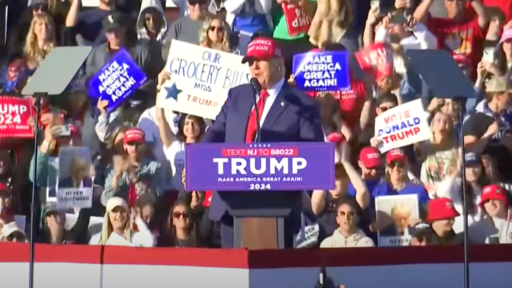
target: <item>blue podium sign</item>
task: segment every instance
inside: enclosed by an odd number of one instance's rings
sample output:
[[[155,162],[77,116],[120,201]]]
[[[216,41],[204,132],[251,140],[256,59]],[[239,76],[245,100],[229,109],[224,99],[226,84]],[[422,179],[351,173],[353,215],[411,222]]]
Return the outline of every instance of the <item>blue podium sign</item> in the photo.
[[[301,142],[295,143],[289,143],[219,144],[200,144],[188,145],[186,149],[186,187],[188,191],[202,191],[206,190],[223,191],[250,191],[259,190],[292,191],[323,189],[334,189],[334,144],[328,143]]]
[[[131,58],[127,51],[123,49],[111,58],[111,59],[102,69],[91,78],[88,84],[89,88],[89,96],[96,98],[100,98],[100,100],[107,100],[109,103],[106,110],[109,113],[117,108],[147,80],[146,76],[144,73]]]
[[[333,91],[346,90],[350,88],[349,65],[348,52],[344,51],[324,51],[314,52],[315,51],[306,53],[294,55],[293,60],[292,74],[297,88],[304,91]]]

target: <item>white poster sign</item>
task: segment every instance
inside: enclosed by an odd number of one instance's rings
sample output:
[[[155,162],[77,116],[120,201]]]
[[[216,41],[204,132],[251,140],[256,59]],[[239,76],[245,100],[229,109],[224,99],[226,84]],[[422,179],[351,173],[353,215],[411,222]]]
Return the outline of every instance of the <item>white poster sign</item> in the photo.
[[[92,205],[93,191],[93,180],[90,175],[91,159],[89,149],[86,147],[61,147],[59,150],[59,179],[57,193],[57,208],[60,209],[85,208],[90,208]]]
[[[57,205],[58,209],[67,210],[65,209],[82,208],[88,208],[92,207],[93,189],[91,188],[59,188],[57,194]]]
[[[413,101],[400,105],[384,112],[375,118],[375,135],[381,140],[382,144],[378,149],[383,153],[393,149],[398,148],[430,139],[432,134],[427,120],[427,116],[423,108],[421,98]]]
[[[409,246],[411,238],[410,230],[411,226],[409,225],[419,218],[419,204],[417,194],[411,195],[403,195],[379,196],[375,198],[375,203],[376,219],[379,226],[385,227],[378,232],[378,247],[394,247]]]
[[[228,90],[236,86],[243,84],[248,83],[251,77],[248,64],[241,64],[242,56],[203,47],[174,40],[171,45],[166,65],[166,69],[171,75],[171,80],[164,83],[164,87],[161,88],[161,93],[166,93],[165,98],[171,100],[176,98],[177,102],[173,106],[174,111],[190,114],[210,119],[215,119],[221,109],[227,98]],[[166,101],[163,101],[163,105],[166,106]]]

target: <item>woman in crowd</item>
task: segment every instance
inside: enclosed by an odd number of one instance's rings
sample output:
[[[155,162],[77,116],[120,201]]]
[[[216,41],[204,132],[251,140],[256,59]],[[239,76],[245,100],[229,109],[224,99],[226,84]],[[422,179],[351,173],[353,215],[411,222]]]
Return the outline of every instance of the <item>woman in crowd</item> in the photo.
[[[138,216],[139,214],[141,218],[156,238],[159,234],[157,221],[155,218],[155,212],[156,208],[157,200],[155,193],[150,191],[149,193],[145,193],[141,195],[137,198],[135,209]]]
[[[2,227],[1,229],[0,227],[0,242],[7,242],[22,243],[27,242],[27,238],[24,232],[19,228],[15,222],[10,222]]]
[[[136,184],[143,181],[147,186],[152,188],[157,195],[161,193],[165,192],[164,187],[166,181],[158,162],[150,160],[144,156],[145,135],[143,131],[137,128],[131,128],[125,132],[123,143],[123,147],[126,154],[114,158],[114,163],[107,173],[107,177],[105,181],[105,189],[101,197],[101,202],[106,206],[108,200],[112,197],[117,196],[127,200],[130,207],[134,207],[139,194],[137,193]]]
[[[10,31],[7,43],[8,49],[9,59],[15,58],[21,55],[20,47],[24,46],[28,33],[30,30],[31,23],[35,15],[43,13],[48,13],[55,25],[55,37],[57,45],[72,45],[73,41],[69,42],[70,39],[65,39],[61,29],[70,6],[71,1],[65,0],[29,0],[27,8],[21,16],[17,24],[12,31]]]
[[[168,217],[167,222],[163,230],[163,232],[158,241],[158,246],[163,247],[202,247],[202,241],[197,226],[197,222],[188,203],[178,201],[173,207]]]
[[[164,152],[171,165],[173,175],[173,179],[172,181],[174,189],[180,192],[184,190],[181,179],[182,179],[182,173],[185,166],[185,151],[186,145],[198,142],[205,133],[206,125],[203,118],[191,115],[181,114],[178,120],[178,131],[176,135],[174,135],[165,117],[164,109],[156,107],[156,117],[160,135],[164,148]]]
[[[385,181],[383,181],[376,186],[374,192],[374,196],[397,195],[404,195],[409,194],[418,196],[418,200],[420,207],[424,207],[428,203],[429,199],[427,192],[423,185],[414,183],[409,179],[408,172],[408,162],[404,152],[400,149],[394,149],[386,153],[386,172]]]
[[[226,52],[231,52],[230,40],[229,35],[230,30],[229,26],[226,21],[221,18],[217,17],[210,17],[205,20],[203,26],[199,32],[199,42],[200,46],[206,47]]]
[[[24,52],[29,70],[34,71],[41,63],[44,59],[53,49],[57,44],[55,38],[55,27],[53,21],[49,15],[45,13],[40,13],[33,16],[24,47]]]
[[[88,244],[97,245],[95,244],[106,245],[120,245],[119,240],[124,239],[126,243],[130,243],[134,246],[151,247],[155,247],[155,240],[152,234],[138,213],[136,216],[135,210],[131,213],[127,203],[121,198],[117,197],[113,197],[108,200],[101,233],[92,236]],[[112,233],[115,233],[119,236],[109,242]]]
[[[490,181],[483,166],[480,156],[471,152],[464,155],[466,179],[466,183],[464,183],[466,192],[466,204],[468,207],[468,226],[470,226],[483,218],[484,214],[482,207],[478,205],[481,202],[482,188],[490,183]],[[438,185],[438,189],[434,195],[437,197],[441,197],[450,199],[458,213],[462,215],[463,209],[462,180],[460,176],[460,164],[459,162],[456,169],[452,170],[450,174]],[[456,217],[453,226],[454,233],[459,233],[464,231],[463,221],[463,217]]]
[[[490,244],[508,244],[512,243],[512,224],[510,221],[512,211],[509,208],[509,202],[505,191],[500,185],[488,185],[483,188],[479,205],[485,212],[485,217],[472,225],[469,229],[469,235],[471,243],[476,244],[481,244],[485,243]]]
[[[512,66],[512,26],[510,22],[504,28],[503,34],[495,51],[495,57],[496,55],[495,63],[486,63],[485,67],[486,71],[498,76],[507,74]]]
[[[358,228],[359,214],[360,209],[359,208],[357,202],[351,199],[344,199],[339,202],[335,211],[337,212],[336,221],[338,227],[331,236],[321,242],[320,248],[340,248],[363,247],[374,247],[375,245],[372,239],[366,236],[362,230]]]
[[[458,152],[456,144],[457,143],[454,130],[453,123],[449,115],[442,112],[436,112],[432,120],[430,126],[432,133],[432,138],[421,145],[417,145],[419,157],[422,162],[421,169],[421,180],[427,189],[430,195],[434,195],[438,184],[444,179],[445,175],[449,175],[452,170],[456,169],[456,165],[458,164]]]

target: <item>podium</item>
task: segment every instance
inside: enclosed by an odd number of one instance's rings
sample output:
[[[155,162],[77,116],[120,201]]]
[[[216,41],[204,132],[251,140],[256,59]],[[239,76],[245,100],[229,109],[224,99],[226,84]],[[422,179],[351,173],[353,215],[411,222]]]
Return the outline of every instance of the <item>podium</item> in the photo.
[[[298,142],[296,143],[244,144],[230,144],[204,143],[188,146],[186,150],[186,186],[188,191],[198,191],[211,190],[218,191],[212,198],[209,215],[216,214],[218,220],[227,214],[233,217],[233,247],[252,249],[283,249],[293,235],[293,230],[300,225],[302,190],[334,189],[334,143]]]
[[[284,191],[276,192],[270,191],[256,192],[250,191],[248,192],[219,192],[218,194],[227,207],[227,211],[233,218],[233,239],[234,247],[239,248],[245,248],[253,250],[264,249],[285,249],[285,218],[291,215],[293,209],[293,213],[300,213],[301,192]]]

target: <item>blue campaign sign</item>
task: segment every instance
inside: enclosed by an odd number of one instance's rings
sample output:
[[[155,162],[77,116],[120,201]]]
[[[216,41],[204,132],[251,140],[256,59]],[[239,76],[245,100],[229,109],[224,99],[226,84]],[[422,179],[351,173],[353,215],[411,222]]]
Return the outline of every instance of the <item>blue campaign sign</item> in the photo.
[[[293,67],[292,72],[297,88],[304,91],[333,91],[346,90],[350,88],[348,52],[344,51],[314,51],[306,53],[293,55]]]
[[[148,79],[145,74],[131,58],[127,51],[123,49],[111,58],[111,59],[100,71],[93,76],[89,82],[89,95],[104,100],[108,100],[109,102],[106,110],[109,113],[118,107],[137,89]]]
[[[204,143],[186,146],[186,187],[188,191],[202,191],[206,190],[223,191],[245,191],[258,190],[291,191],[322,189],[334,189],[334,143],[320,143],[271,143],[267,144],[259,143],[250,144]]]

